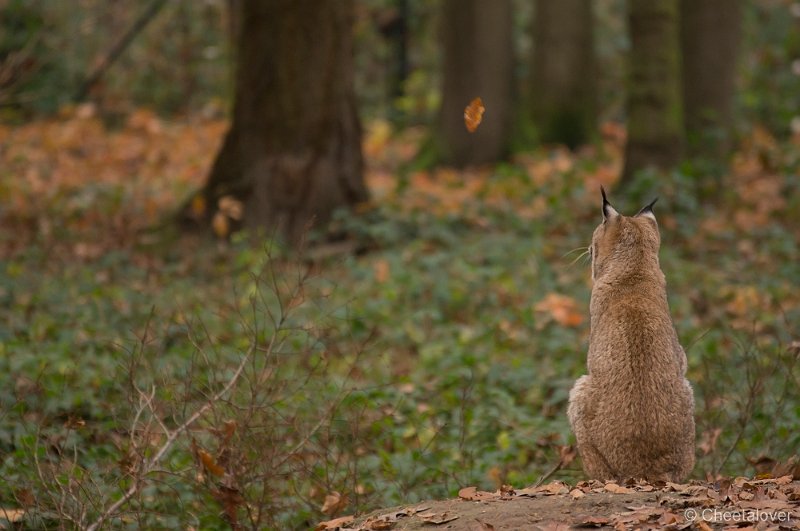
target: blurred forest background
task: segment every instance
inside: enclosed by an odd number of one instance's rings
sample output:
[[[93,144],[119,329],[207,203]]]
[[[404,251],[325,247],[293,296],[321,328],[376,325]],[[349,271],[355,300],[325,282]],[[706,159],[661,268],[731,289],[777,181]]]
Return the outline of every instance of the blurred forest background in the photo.
[[[800,472],[795,453],[800,446],[800,180],[800,3],[786,0],[316,0],[74,0],[0,0],[0,517],[24,528],[83,527],[304,529],[327,517],[455,494],[460,486],[528,485],[558,466],[555,477],[574,482],[582,477],[565,414],[568,390],[585,368],[590,281],[583,252],[600,217],[599,186],[606,186],[616,207],[629,215],[658,194],[661,252],[676,329],[687,352],[697,406],[698,461],[693,478]],[[479,96],[486,111],[474,134],[464,126],[464,108]]]

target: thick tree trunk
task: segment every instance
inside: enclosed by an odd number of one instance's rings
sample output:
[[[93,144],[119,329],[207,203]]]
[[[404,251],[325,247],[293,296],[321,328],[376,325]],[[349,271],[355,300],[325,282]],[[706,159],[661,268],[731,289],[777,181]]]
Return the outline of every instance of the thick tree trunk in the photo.
[[[561,143],[573,148],[588,141],[595,128],[595,106],[596,90],[594,68],[593,26],[592,5],[591,0],[536,0],[536,7],[533,32],[532,81],[530,95],[532,117],[541,141]]]
[[[235,2],[241,9],[233,122],[215,162],[204,192],[207,204],[213,209],[221,197],[229,195],[244,201],[244,225],[279,231],[294,243],[300,239],[310,223],[324,224],[336,208],[353,205],[368,199],[362,175],[361,136],[353,86],[352,24],[353,0],[260,0]]]
[[[740,0],[681,0],[681,41],[683,65],[683,91],[687,144],[690,154],[718,161],[724,160],[729,153],[732,136],[737,63],[741,31],[742,6]]]
[[[683,117],[681,95],[680,56],[678,22],[678,0],[628,0],[629,29],[631,41],[630,64],[630,75],[627,102],[628,138],[625,155],[625,166],[621,182],[626,183],[640,170],[650,167],[665,170],[678,164],[683,154]]]
[[[507,153],[511,127],[513,58],[512,23],[512,8],[510,0],[443,0],[442,32],[444,59],[444,76],[441,107],[435,142],[442,162],[456,166],[489,163],[501,160]],[[482,123],[474,133],[469,133],[464,126],[464,109],[474,97],[481,97],[486,109]]]

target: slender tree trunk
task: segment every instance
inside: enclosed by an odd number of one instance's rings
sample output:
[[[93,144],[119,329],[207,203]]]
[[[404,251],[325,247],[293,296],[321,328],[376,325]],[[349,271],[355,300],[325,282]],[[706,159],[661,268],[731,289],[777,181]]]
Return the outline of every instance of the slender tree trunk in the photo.
[[[312,221],[317,225],[324,224],[336,208],[350,206],[367,199],[367,194],[362,175],[361,136],[353,86],[352,24],[353,0],[258,0],[232,3],[241,9],[238,19],[241,25],[237,48],[237,68],[233,122],[215,161],[204,192],[207,204],[213,209],[221,197],[230,195],[244,202],[244,225],[279,231],[291,241],[298,241]]]
[[[588,141],[596,125],[595,109],[596,87],[595,83],[592,4],[590,0],[536,0],[533,34],[532,84],[530,93],[532,117],[538,131],[541,141],[561,143],[573,148]]]
[[[628,138],[625,155],[625,166],[622,178],[623,183],[630,181],[637,171],[650,167],[665,170],[677,165],[683,156],[683,115],[681,97],[680,56],[678,22],[678,0],[628,0],[629,29],[631,41],[630,64],[630,76],[627,101]]]
[[[444,56],[444,77],[441,108],[435,140],[442,163],[458,166],[496,162],[507,155],[511,126],[513,61],[512,8],[510,0],[443,0],[442,36]],[[465,128],[463,119],[464,109],[474,97],[481,97],[486,109],[482,123],[474,133],[469,133]]]
[[[683,59],[683,91],[687,144],[690,154],[713,160],[721,161],[728,155],[732,138],[737,62],[741,33],[742,6],[740,0],[681,0],[681,43]]]

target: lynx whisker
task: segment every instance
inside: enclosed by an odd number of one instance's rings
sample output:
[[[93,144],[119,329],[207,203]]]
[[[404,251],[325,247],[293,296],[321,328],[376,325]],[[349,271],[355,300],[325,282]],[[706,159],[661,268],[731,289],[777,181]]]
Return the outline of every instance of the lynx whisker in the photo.
[[[579,260],[588,256],[590,252],[590,247],[585,247],[583,252],[574,259],[567,267],[571,267],[575,265]]]

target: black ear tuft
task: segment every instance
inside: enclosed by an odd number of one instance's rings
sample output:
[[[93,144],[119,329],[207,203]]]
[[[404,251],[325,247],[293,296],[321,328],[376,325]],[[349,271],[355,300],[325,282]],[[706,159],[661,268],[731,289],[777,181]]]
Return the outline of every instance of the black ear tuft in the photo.
[[[640,210],[635,216],[647,216],[651,217],[655,220],[655,216],[652,210],[653,207],[658,200],[658,197],[656,197],[647,205]]]
[[[606,193],[603,186],[601,184],[601,193],[603,201],[602,206],[602,212],[604,220],[618,216],[620,215],[613,207],[607,199]]]

